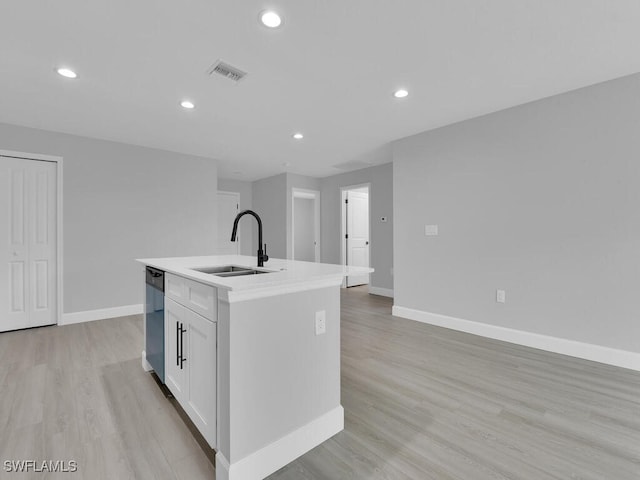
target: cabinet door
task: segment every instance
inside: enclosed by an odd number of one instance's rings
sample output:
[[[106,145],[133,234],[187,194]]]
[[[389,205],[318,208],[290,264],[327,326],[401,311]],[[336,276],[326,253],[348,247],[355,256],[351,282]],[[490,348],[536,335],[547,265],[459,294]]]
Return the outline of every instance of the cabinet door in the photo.
[[[186,337],[188,345],[186,365],[189,385],[185,409],[194,423],[203,435],[212,448],[216,448],[216,380],[217,376],[216,355],[217,344],[216,339],[216,323],[209,320],[193,312],[188,311],[188,317]]]
[[[186,398],[186,392],[188,388],[187,382],[186,363],[180,361],[180,352],[187,349],[186,342],[186,332],[181,334],[181,329],[186,330],[188,322],[188,310],[169,298],[165,298],[165,383],[176,399],[182,403],[183,399]],[[187,356],[185,351],[182,355]]]

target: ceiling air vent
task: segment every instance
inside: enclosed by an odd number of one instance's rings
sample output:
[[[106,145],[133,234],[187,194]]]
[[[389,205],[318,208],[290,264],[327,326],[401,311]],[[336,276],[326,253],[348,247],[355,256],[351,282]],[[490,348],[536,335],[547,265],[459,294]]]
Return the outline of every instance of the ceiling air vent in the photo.
[[[237,82],[246,76],[246,72],[245,72],[222,61],[219,60],[213,64],[207,71],[209,75],[217,74]]]

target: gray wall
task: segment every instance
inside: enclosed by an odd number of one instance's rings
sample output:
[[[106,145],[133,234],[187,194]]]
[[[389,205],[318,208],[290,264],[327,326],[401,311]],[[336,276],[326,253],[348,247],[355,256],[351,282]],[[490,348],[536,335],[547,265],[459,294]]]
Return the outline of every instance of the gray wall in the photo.
[[[67,313],[143,303],[142,266],[135,262],[134,258],[211,254],[215,248],[216,204],[216,189],[210,187],[217,184],[217,163],[213,160],[111,142],[8,125],[0,123],[0,149],[64,156],[63,169],[63,252],[64,312]]]
[[[250,182],[218,178],[218,191],[236,192],[240,194],[240,210],[252,209],[252,183]],[[243,255],[256,255],[257,240],[254,240],[252,222],[256,223],[252,220],[244,219],[239,223],[240,237],[240,253]]]
[[[340,191],[341,187],[366,183],[370,183],[370,210],[371,224],[370,255],[375,272],[371,276],[371,286],[390,290],[394,289],[394,279],[392,274],[393,262],[393,230],[394,226],[393,213],[393,165],[389,163],[321,179],[321,240],[322,261],[328,263],[341,264],[341,204]],[[384,216],[389,220],[385,224],[379,219]]]
[[[287,189],[287,173],[277,175],[253,182],[253,210],[261,217],[263,224],[263,243],[267,243],[267,254],[274,258],[287,258]],[[242,221],[257,223],[252,219],[243,219]],[[258,229],[254,227],[254,236]]]
[[[287,203],[286,218],[287,258],[291,260],[293,251],[292,246],[292,202],[293,188],[297,188],[311,190],[320,191],[320,187],[321,179],[296,174],[286,173],[287,183],[286,197]]]
[[[253,182],[253,198],[254,210],[260,215],[263,222],[263,230],[264,240],[268,245],[268,255],[274,258],[291,258],[292,192],[292,188],[302,188],[312,190],[320,190],[320,180],[316,178],[287,173],[277,175]],[[254,226],[254,235],[257,235],[256,230]]]
[[[636,352],[640,352],[640,294],[640,160],[640,75],[635,75],[536,102],[425,133],[394,143],[395,281],[395,305],[490,324]],[[424,237],[424,224],[439,224],[439,237]],[[506,289],[506,304],[495,303],[496,288]]]
[[[313,199],[305,198],[294,198],[293,201],[294,206],[293,211],[294,223],[293,227],[295,231],[293,256],[295,260],[314,262],[316,246],[314,244],[314,238],[315,224],[314,219],[315,211]]]

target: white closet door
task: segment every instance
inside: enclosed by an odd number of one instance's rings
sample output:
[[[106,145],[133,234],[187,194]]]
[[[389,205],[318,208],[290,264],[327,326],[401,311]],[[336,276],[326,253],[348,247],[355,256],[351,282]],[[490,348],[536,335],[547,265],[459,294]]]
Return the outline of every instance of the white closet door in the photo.
[[[56,319],[56,197],[56,163],[0,157],[0,255],[2,259],[0,266],[0,331],[4,331],[53,324]]]

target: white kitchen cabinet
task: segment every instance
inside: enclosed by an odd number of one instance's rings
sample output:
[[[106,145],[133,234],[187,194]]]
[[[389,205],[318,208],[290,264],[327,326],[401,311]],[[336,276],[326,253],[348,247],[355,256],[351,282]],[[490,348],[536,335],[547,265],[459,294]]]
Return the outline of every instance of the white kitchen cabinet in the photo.
[[[216,380],[217,376],[216,365],[216,323],[167,297],[165,311],[165,356],[166,369],[165,380],[167,386],[212,448],[217,447],[216,428]]]
[[[208,319],[215,321],[217,320],[217,293],[214,287],[207,285],[182,277],[168,273],[165,275],[166,287],[166,295],[173,300]]]
[[[185,346],[184,354],[186,358],[185,364],[187,373],[187,383],[188,387],[185,391],[186,410],[192,420],[212,447],[216,448],[216,323],[206,319],[200,315],[187,310],[188,321],[185,327]]]
[[[143,264],[166,272],[165,283],[168,352],[166,382],[193,421],[216,452],[216,479],[221,480],[255,480],[265,478],[344,429],[344,410],[340,403],[340,287],[344,277],[371,273],[372,269],[286,260],[270,259],[265,274],[230,277],[211,275],[207,271],[229,270],[229,266],[251,269],[256,263],[255,257],[228,255],[222,256],[138,260]],[[179,346],[177,333],[181,331],[185,361],[182,371],[176,371]],[[324,317],[324,333],[316,335],[316,324],[319,317]]]
[[[184,338],[183,331],[186,318],[186,308],[167,297],[165,300],[165,383],[171,391],[176,399],[180,400],[184,395],[186,384],[186,372],[184,362],[181,362],[181,350],[180,341],[182,340],[184,345]]]

